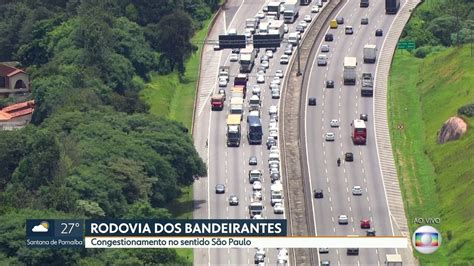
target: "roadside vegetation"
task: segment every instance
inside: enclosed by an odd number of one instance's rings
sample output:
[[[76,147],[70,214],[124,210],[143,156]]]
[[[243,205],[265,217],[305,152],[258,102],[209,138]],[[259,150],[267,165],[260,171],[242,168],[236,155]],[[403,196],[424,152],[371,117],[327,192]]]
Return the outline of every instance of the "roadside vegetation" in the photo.
[[[25,246],[25,219],[33,218],[187,218],[189,214],[188,205],[192,195],[189,190],[194,175],[206,175],[206,168],[195,149],[188,129],[191,117],[189,110],[181,113],[177,111],[172,115],[156,112],[140,97],[148,81],[163,75],[178,75],[180,80],[191,80],[197,76],[192,64],[185,63],[187,58],[195,59],[198,48],[190,42],[197,31],[204,28],[219,3],[214,0],[154,1],[122,0],[60,0],[56,1],[36,0],[20,0],[0,2],[2,13],[0,20],[0,61],[19,61],[30,75],[36,107],[32,123],[22,130],[0,131],[0,265],[115,265],[190,264],[190,251],[178,251],[171,249],[121,250],[30,249]],[[183,104],[190,107],[192,113],[193,92],[178,89],[169,95],[176,94],[190,102],[180,103],[172,99],[170,106]]]
[[[437,145],[437,134],[444,122],[451,116],[456,116],[459,108],[474,102],[474,64],[472,64],[474,57],[470,55],[470,47],[467,45],[463,47],[449,48],[431,54],[424,59],[419,59],[409,54],[397,52],[393,62],[390,75],[389,98],[390,129],[394,154],[398,170],[411,233],[420,225],[413,222],[416,217],[428,218],[440,217],[442,222],[438,225],[433,225],[442,233],[443,241],[441,247],[435,254],[421,255],[415,252],[423,265],[443,265],[472,262],[474,258],[472,251],[474,244],[474,174],[473,160],[474,156],[474,117],[461,116],[468,124],[468,132],[458,140]]]

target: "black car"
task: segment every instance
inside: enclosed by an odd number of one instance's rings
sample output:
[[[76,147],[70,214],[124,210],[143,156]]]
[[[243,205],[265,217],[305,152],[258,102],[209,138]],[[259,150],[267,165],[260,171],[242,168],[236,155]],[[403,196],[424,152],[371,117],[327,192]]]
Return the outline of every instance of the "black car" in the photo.
[[[328,32],[325,36],[325,41],[333,41],[334,39],[333,34],[329,33]]]
[[[314,192],[314,197],[317,198],[323,198],[323,190],[321,189],[315,189]]]
[[[345,154],[345,161],[352,162],[354,159],[353,153],[352,152],[348,152],[346,153]]]
[[[348,248],[347,251],[347,255],[358,255],[359,253],[359,248]]]
[[[344,24],[344,18],[342,17],[337,17],[336,20],[337,24]]]
[[[369,229],[368,231],[367,229],[366,236],[376,236],[376,231],[373,229]]]
[[[278,180],[280,180],[280,174],[278,173],[272,173],[270,176],[272,184],[273,183]]]
[[[232,53],[237,54],[241,53],[240,52],[240,49],[238,48],[234,48],[233,50],[232,48]]]
[[[360,114],[360,119],[364,121],[368,121],[368,114]]]
[[[327,80],[326,83],[326,88],[334,88],[334,81],[332,80]]]
[[[301,32],[299,33],[303,33],[305,30],[303,26],[299,25],[296,26],[296,31]]]
[[[383,30],[381,29],[377,29],[375,32],[375,36],[378,37],[383,36]]]
[[[312,97],[308,99],[308,104],[311,106],[315,106],[316,104],[316,98]]]
[[[368,18],[366,17],[362,18],[361,19],[361,24],[363,25],[367,25],[369,22]]]

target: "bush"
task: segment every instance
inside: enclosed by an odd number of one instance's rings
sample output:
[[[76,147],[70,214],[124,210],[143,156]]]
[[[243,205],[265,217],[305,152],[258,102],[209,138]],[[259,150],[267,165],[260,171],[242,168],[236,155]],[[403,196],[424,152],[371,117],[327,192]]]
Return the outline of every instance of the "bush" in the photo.
[[[424,46],[417,48],[414,52],[414,56],[418,58],[425,58],[431,51],[431,46]]]
[[[473,103],[466,105],[458,109],[458,114],[460,115],[464,115],[468,117],[473,117],[474,115],[474,103]]]

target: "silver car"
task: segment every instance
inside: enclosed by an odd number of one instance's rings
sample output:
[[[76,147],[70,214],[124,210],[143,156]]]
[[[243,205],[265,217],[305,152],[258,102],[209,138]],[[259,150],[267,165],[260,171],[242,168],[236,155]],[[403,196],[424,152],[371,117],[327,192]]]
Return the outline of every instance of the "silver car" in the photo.
[[[348,219],[347,215],[340,215],[338,219],[338,223],[342,225],[343,224],[348,224]]]
[[[352,194],[355,195],[360,195],[358,196],[362,195],[362,188],[359,186],[353,186],[352,190]]]
[[[273,91],[272,89],[271,95],[272,99],[279,99],[280,97],[280,90],[276,89],[274,89]]]
[[[286,54],[285,54],[281,56],[280,60],[280,64],[288,64],[289,62],[289,56]]]
[[[331,132],[327,132],[325,136],[325,140],[328,141],[335,141],[335,134]]]
[[[262,66],[266,68],[270,67],[269,66],[269,62],[267,61],[263,61],[262,63],[261,61],[261,66]]]
[[[265,83],[265,77],[264,75],[259,73],[258,75],[257,73],[257,83]]]
[[[276,70],[275,75],[276,76],[280,78],[283,78],[284,74],[283,75],[283,70],[279,69],[280,70]]]
[[[321,52],[329,52],[330,50],[330,49],[329,45],[325,44],[321,46]]]

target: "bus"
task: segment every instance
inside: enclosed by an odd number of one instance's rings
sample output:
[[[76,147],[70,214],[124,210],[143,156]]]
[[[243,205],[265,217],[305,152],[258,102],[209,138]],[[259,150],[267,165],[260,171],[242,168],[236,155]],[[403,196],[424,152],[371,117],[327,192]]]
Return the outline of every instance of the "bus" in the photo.
[[[362,120],[356,119],[351,123],[352,129],[352,139],[354,144],[359,145],[364,145],[366,144],[367,132],[366,126],[364,121]]]

